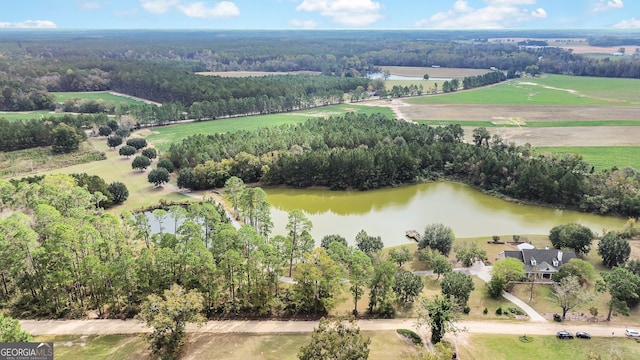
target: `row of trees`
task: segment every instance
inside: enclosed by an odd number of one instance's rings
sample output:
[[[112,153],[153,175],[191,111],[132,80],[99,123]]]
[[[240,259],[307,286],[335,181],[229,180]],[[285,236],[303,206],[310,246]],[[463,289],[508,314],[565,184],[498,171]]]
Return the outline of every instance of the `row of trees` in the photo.
[[[533,156],[530,146],[506,145],[499,136],[490,137],[486,131],[474,131],[475,144],[463,143],[463,129],[457,125],[434,127],[413,124],[398,120],[390,120],[382,115],[348,114],[342,117],[325,120],[310,120],[302,124],[223,134],[190,136],[179,143],[172,144],[166,155],[178,170],[180,186],[197,189],[221,187],[229,177],[236,176],[248,183],[260,181],[270,185],[286,185],[295,187],[324,186],[333,189],[357,188],[363,190],[414,182],[426,179],[453,178],[486,190],[498,192],[515,198],[606,214],[619,214],[635,217],[640,215],[640,197],[628,183],[638,184],[639,178],[633,169],[612,169],[597,173],[577,155],[558,157],[541,155]]]

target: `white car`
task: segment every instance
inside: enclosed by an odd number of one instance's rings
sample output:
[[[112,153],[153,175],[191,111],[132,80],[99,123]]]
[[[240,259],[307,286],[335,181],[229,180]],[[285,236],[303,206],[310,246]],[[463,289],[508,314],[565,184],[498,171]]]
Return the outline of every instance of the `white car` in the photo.
[[[635,329],[626,329],[625,332],[626,336],[633,337],[640,337],[640,331],[639,331]]]

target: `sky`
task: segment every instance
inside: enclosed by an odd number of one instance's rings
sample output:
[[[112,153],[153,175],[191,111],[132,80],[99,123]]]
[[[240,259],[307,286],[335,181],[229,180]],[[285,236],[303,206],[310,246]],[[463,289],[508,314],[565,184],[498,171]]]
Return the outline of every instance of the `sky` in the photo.
[[[87,29],[333,29],[640,29],[640,0],[226,0],[222,1],[208,0],[26,0],[10,1],[4,0],[0,6],[0,28]]]

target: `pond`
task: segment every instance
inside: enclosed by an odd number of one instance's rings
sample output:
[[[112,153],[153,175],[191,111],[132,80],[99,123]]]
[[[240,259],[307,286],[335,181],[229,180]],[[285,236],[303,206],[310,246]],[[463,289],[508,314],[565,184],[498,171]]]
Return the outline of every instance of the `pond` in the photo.
[[[350,244],[354,244],[356,234],[363,229],[371,236],[380,236],[386,247],[412,242],[405,235],[406,230],[417,230],[420,234],[428,224],[441,223],[452,228],[457,238],[499,235],[504,236],[534,234],[548,234],[551,228],[557,225],[575,222],[591,228],[595,233],[602,234],[603,229],[618,230],[625,224],[626,219],[537,206],[517,204],[486,195],[464,184],[448,182],[438,182],[360,192],[356,191],[336,191],[312,189],[288,189],[284,188],[264,189],[272,206],[271,214],[274,224],[272,235],[285,235],[288,212],[294,209],[301,209],[313,223],[312,234],[318,245],[323,236],[331,234],[341,234]]]

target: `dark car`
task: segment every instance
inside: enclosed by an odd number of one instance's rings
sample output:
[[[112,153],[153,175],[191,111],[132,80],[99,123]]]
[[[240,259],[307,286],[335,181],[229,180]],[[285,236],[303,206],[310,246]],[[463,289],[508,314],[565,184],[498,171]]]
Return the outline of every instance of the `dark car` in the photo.
[[[557,338],[562,339],[573,339],[573,334],[567,331],[563,330],[558,332],[557,333]]]
[[[590,334],[585,332],[579,331],[580,332],[576,332],[576,337],[579,338],[586,339],[590,339],[591,337],[591,335]]]

